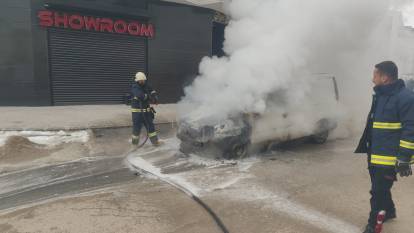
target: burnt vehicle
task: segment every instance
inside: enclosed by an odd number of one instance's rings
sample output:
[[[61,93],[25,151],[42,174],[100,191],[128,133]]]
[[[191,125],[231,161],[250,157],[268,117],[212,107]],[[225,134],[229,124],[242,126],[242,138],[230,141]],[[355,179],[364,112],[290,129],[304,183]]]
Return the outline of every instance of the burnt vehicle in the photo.
[[[193,121],[186,119],[182,119],[179,123],[177,137],[181,140],[180,151],[186,154],[196,154],[213,158],[237,159],[246,157],[250,152],[265,151],[279,144],[289,141],[299,139],[305,139],[311,142],[321,144],[326,141],[331,131],[337,127],[337,118],[339,113],[338,106],[339,95],[335,77],[327,75],[318,75],[312,83],[312,90],[306,98],[307,104],[300,104],[295,107],[287,107],[285,102],[286,96],[284,91],[278,91],[269,95],[267,99],[269,108],[262,114],[252,113],[243,113],[218,122],[205,124],[201,123],[203,121]]]
[[[194,153],[214,156],[219,155],[224,158],[228,159],[237,158],[242,158],[246,156],[251,142],[252,126],[250,121],[248,115],[241,115],[239,116],[230,118],[215,125],[198,125],[190,123],[186,121],[180,122],[178,130],[177,137],[181,140],[180,147],[180,151],[186,154]]]

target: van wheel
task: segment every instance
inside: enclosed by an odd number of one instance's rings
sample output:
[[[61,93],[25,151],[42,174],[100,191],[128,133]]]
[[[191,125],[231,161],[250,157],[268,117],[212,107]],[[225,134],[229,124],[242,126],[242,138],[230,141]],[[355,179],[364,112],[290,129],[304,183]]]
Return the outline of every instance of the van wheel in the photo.
[[[226,159],[242,159],[247,157],[248,153],[248,144],[234,144],[231,149],[224,157]]]
[[[185,154],[190,154],[194,152],[195,150],[194,145],[193,147],[191,143],[183,142],[181,142],[180,145],[179,151],[180,151]]]
[[[315,135],[310,136],[310,142],[316,144],[324,144],[327,140],[329,135],[329,131],[324,131],[317,134],[313,134]]]

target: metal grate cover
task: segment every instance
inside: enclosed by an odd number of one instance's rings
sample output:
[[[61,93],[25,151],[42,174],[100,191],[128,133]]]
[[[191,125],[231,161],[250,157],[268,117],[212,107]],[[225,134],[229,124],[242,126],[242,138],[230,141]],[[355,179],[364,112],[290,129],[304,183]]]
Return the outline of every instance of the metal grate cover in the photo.
[[[138,71],[146,71],[147,53],[147,42],[145,38],[123,35],[82,31],[76,31],[53,28],[48,29],[49,39],[49,57],[50,71],[52,83],[53,103],[55,105],[96,104],[117,104],[123,102],[124,94],[129,92],[134,75]]]

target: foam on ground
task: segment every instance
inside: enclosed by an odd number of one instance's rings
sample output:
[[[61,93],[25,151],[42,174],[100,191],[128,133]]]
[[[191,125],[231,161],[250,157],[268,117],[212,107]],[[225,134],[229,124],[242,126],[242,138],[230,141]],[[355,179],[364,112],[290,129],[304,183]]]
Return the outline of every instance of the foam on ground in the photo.
[[[185,192],[189,194],[199,195],[201,192],[201,190],[193,184],[187,181],[184,176],[177,174],[163,174],[160,168],[154,166],[149,162],[142,158],[142,157],[132,154],[127,157],[127,162],[131,169],[140,171],[141,169],[144,173],[149,173],[149,175],[154,175],[155,177],[160,179],[176,187],[183,187]]]
[[[0,131],[0,146],[4,145],[9,137],[16,136],[25,137],[30,141],[37,144],[44,145],[53,146],[65,143],[70,143],[77,142],[84,143],[88,142],[90,137],[89,133],[85,129],[80,131]]]
[[[282,194],[275,193],[253,184],[244,184],[235,189],[227,190],[225,194],[226,197],[240,201],[257,203],[263,205],[265,209],[270,209],[276,212],[283,213],[289,215],[290,217],[298,219],[308,223],[320,229],[335,233],[356,233],[361,232],[359,228],[353,225],[343,221],[333,216],[328,215],[304,206],[289,199]],[[239,192],[241,188],[244,192]]]

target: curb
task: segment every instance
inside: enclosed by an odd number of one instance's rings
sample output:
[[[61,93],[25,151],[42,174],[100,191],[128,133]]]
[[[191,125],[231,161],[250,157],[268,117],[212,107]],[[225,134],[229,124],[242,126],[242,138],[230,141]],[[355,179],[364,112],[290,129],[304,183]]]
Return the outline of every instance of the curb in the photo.
[[[125,125],[116,125],[98,126],[78,127],[74,127],[60,128],[56,127],[44,128],[41,129],[37,128],[10,128],[0,129],[0,131],[77,131],[86,130],[107,129],[112,129],[131,128],[132,126],[132,122],[131,124]],[[173,121],[175,122],[156,122],[153,124],[162,126],[171,125],[173,129],[177,124],[177,122]]]

